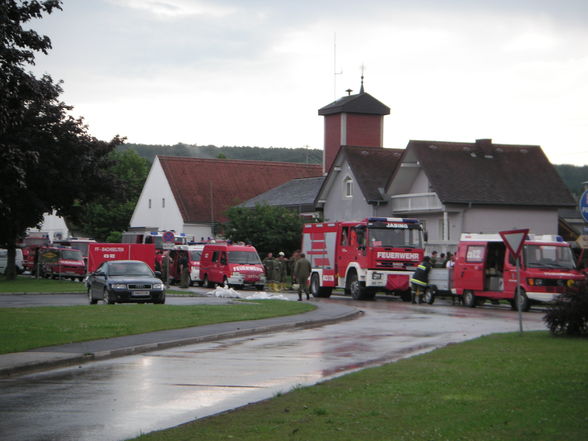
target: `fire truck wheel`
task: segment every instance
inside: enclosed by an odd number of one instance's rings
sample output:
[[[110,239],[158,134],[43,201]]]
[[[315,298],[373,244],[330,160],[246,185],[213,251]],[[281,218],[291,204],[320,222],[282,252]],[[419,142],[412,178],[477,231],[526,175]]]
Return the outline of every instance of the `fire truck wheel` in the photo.
[[[205,275],[203,281],[203,285],[204,285],[208,288],[214,288],[214,286],[208,279],[208,275]]]
[[[464,291],[463,296],[464,305],[468,307],[473,308],[476,306],[476,298],[472,290],[466,290],[468,291]]]
[[[366,288],[362,286],[358,279],[357,274],[355,270],[351,270],[348,276],[349,282],[349,287],[351,295],[354,300],[366,300],[373,299],[375,295],[375,292],[370,296]]]
[[[320,287],[320,279],[318,274],[314,273],[311,278],[311,282],[310,289],[313,297],[320,298],[329,298],[332,292],[332,287]]]
[[[525,312],[529,311],[530,307],[530,302],[524,290],[525,289],[520,288],[519,291],[519,297],[518,295],[516,299],[519,303],[515,303],[516,308],[518,308],[520,302],[521,311]]]

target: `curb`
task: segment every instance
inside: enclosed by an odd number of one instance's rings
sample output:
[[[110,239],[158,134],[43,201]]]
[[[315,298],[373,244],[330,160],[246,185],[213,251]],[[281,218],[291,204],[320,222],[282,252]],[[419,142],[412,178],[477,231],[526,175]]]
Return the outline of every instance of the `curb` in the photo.
[[[0,368],[0,378],[6,378],[58,368],[84,364],[88,362],[115,358],[166,349],[181,346],[222,340],[226,339],[256,335],[293,329],[308,329],[353,319],[363,315],[363,311],[353,308],[348,312],[329,318],[314,320],[302,320],[289,323],[270,325],[248,329],[237,329],[217,334],[204,335],[145,344],[91,353],[66,355],[61,355],[54,354],[54,358],[42,361],[27,362],[6,368]]]

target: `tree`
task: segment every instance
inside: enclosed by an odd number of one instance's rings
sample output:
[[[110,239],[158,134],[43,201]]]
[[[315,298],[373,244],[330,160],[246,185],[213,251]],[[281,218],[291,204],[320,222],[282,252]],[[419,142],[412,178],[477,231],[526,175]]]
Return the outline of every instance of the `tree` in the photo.
[[[81,118],[75,119],[69,113],[72,108],[59,100],[62,89],[60,83],[54,83],[51,77],[47,75],[37,78],[25,69],[34,63],[35,52],[46,52],[52,47],[48,36],[41,36],[33,30],[22,28],[31,20],[52,13],[54,9],[61,9],[61,1],[55,0],[18,2],[14,0],[0,0],[0,139],[0,245],[8,249],[7,278],[14,278],[16,274],[14,263],[16,241],[25,234],[26,228],[38,225],[42,220],[44,213],[56,210],[58,214],[76,216],[79,207],[92,200],[103,192],[113,191],[114,178],[108,173],[110,161],[106,155],[122,142],[117,136],[110,142],[100,141],[90,135]]]
[[[230,208],[226,214],[229,220],[223,227],[226,238],[235,241],[241,241],[253,244],[262,257],[269,253],[283,251],[288,255],[300,247],[301,242],[302,220],[297,213],[282,207],[257,204],[254,208],[234,207]]]
[[[141,192],[149,170],[149,162],[132,150],[114,151],[109,154],[109,158],[112,162],[109,172],[116,177],[118,190],[113,193],[105,193],[92,202],[82,206],[79,218],[79,229],[91,237],[99,241],[120,241],[121,233],[127,229],[132,215]]]

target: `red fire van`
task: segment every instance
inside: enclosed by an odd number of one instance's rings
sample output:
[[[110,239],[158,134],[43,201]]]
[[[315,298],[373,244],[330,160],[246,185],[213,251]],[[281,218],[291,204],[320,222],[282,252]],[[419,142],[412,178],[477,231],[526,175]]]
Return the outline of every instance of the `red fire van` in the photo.
[[[232,287],[241,288],[245,285],[254,286],[259,290],[263,290],[265,285],[266,280],[263,265],[256,250],[253,246],[241,245],[235,245],[224,243],[218,244],[208,244],[204,246],[200,262],[200,280],[209,287],[214,287],[215,284],[226,284]]]

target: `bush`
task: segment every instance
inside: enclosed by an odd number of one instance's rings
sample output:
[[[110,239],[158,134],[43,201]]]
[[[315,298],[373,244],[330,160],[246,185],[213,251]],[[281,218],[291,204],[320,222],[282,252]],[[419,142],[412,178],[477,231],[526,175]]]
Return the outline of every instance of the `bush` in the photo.
[[[554,335],[588,336],[588,285],[585,281],[572,288],[569,288],[566,292],[557,297],[553,304],[550,305],[544,317],[544,321],[550,331]]]

